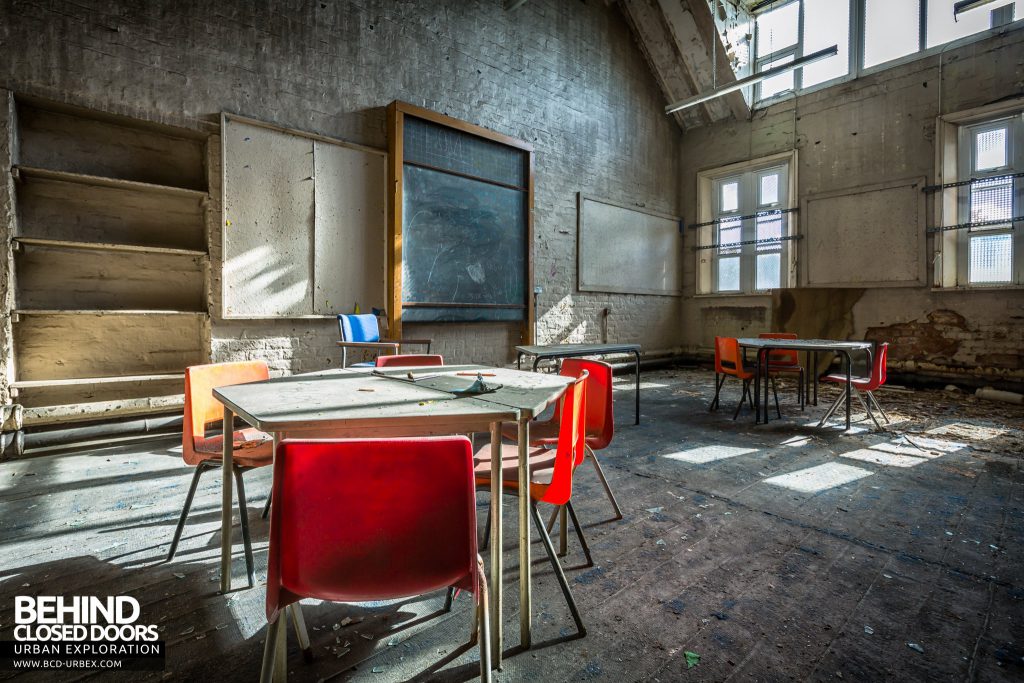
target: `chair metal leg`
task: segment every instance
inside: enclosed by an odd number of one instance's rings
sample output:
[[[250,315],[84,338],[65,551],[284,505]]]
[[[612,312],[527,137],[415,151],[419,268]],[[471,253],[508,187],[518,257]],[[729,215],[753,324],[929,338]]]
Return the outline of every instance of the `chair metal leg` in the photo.
[[[559,514],[560,506],[554,506],[546,526],[547,533],[551,534],[555,523],[558,518]]]
[[[306,663],[311,663],[314,657],[300,603],[296,602],[291,605],[287,608],[290,613],[303,658]]]
[[[582,620],[561,566],[557,558],[550,538],[545,529],[537,508],[536,502],[531,500],[530,507],[533,519],[546,551],[556,577],[573,618],[580,636],[586,636],[586,629],[583,624]]]
[[[567,540],[567,514],[565,506],[561,506],[559,509],[559,557],[564,557],[568,555]]]
[[[829,408],[819,422],[817,426],[823,426],[828,419],[841,407],[846,403],[846,395],[844,390],[833,404]]]
[[[781,420],[781,415],[777,391],[776,381],[773,375],[770,379],[772,389],[777,412],[777,418]]]
[[[868,399],[880,413],[887,424],[891,422],[891,421],[874,396],[873,392],[870,391],[866,392]]]
[[[571,502],[571,501],[564,506],[572,520],[577,535],[587,562],[587,567],[593,566],[593,562],[590,550],[583,533],[582,527],[578,519]]]
[[[607,480],[602,467],[593,449],[586,445],[586,449],[589,453],[590,459],[594,466],[598,476],[607,496],[613,507],[615,515],[614,519],[618,520],[624,518],[621,510]]]
[[[233,468],[238,494],[238,504],[245,556],[249,588],[255,586],[254,573],[254,565],[246,502],[243,479],[243,469],[238,467]]]
[[[736,420],[745,400],[747,400],[750,393],[750,381],[746,379],[743,383],[741,398],[738,404],[733,416],[733,420]],[[752,398],[751,403],[752,405]]]
[[[194,497],[200,477],[206,468],[203,462],[196,466],[187,496],[171,543],[166,562],[173,560]]]
[[[443,611],[447,613],[451,611],[455,597],[456,593],[456,589],[453,587],[449,587],[446,592],[445,602],[443,607]]]
[[[491,683],[492,679],[491,632],[490,614],[489,607],[489,593],[482,558],[477,557],[479,594],[477,598],[477,606],[476,611],[479,628],[478,638],[480,650],[480,659],[481,679],[482,683]]]
[[[282,633],[281,624],[283,615],[279,615],[275,621],[268,624],[260,677],[260,683],[273,683],[277,651],[278,649],[278,642]]]
[[[714,411],[719,407],[720,391],[728,375],[716,373],[715,378],[715,395],[709,407],[709,411]]]
[[[267,519],[269,515],[272,499],[272,490],[268,495],[264,508],[261,515],[262,519]]]
[[[486,550],[489,544],[491,528],[491,508],[492,503],[488,507],[487,511],[482,543],[478,546],[480,550]]]
[[[853,392],[864,409],[867,415],[872,421],[879,431],[884,431],[884,429],[878,421],[871,409],[869,401],[867,403],[861,393],[854,388]]]

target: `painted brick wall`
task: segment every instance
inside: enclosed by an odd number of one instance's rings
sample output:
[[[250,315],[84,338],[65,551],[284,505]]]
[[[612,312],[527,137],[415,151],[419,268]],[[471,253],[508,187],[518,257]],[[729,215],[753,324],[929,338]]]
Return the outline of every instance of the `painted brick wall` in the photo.
[[[535,245],[536,283],[544,288],[538,341],[599,340],[601,310],[609,308],[609,340],[642,342],[651,350],[678,346],[679,298],[575,293],[576,191],[669,213],[679,213],[678,173],[681,132],[662,112],[664,101],[620,13],[602,1],[532,0],[513,12],[503,10],[504,0],[398,1],[390,0],[250,1],[46,0],[31,3],[2,0],[0,8],[0,87],[102,110],[194,128],[200,120],[215,121],[222,110],[376,147],[386,146],[384,108],[392,99],[406,100],[531,142],[536,148]],[[329,321],[224,321],[219,318],[219,204],[210,211],[212,354],[214,359],[268,357],[277,371],[309,371],[338,364],[336,325]],[[508,361],[517,331],[501,325],[407,326],[407,336],[433,336],[436,350],[455,361]],[[214,139],[211,178],[220,178]]]
[[[799,195],[796,205],[806,196],[918,177],[935,178],[936,117],[1021,95],[1024,78],[1024,30],[1018,29],[943,52],[941,72],[937,54],[755,111],[750,121],[724,123],[703,128],[684,137],[681,183],[685,218],[692,221],[696,213],[697,171],[798,149]],[[1018,289],[991,291],[934,291],[927,285],[912,287],[869,287],[846,312],[852,315],[852,337],[892,341],[890,366],[899,370],[925,373],[957,379],[972,375],[994,381],[1024,382],[1024,293]],[[772,325],[771,297],[761,296],[686,298],[684,319],[696,321],[682,330],[687,349],[710,354],[715,334],[753,335]],[[688,294],[694,293],[694,258],[686,259]],[[893,230],[919,231],[918,225],[892,225]],[[885,244],[864,244],[865,249],[885,249]]]

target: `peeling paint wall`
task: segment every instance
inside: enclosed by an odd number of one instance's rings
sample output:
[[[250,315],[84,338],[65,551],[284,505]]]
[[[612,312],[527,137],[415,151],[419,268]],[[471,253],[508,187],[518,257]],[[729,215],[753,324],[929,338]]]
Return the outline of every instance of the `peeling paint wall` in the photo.
[[[684,134],[682,187],[685,218],[692,222],[696,217],[697,172],[797,148],[799,195],[793,205],[803,207],[806,197],[917,178],[934,179],[936,117],[1020,95],[1024,87],[1024,30],[1019,29],[943,52],[940,84],[939,55],[934,55],[755,111],[750,121],[717,124]],[[1021,354],[1024,343],[1024,291],[1011,289],[991,291],[933,291],[930,285],[898,282],[899,286],[864,286],[863,295],[842,304],[849,307],[850,338],[890,340],[890,368],[953,378],[971,375],[998,380],[1024,381]],[[683,327],[684,342],[689,351],[709,353],[714,334],[760,331],[785,324],[772,318],[771,296],[688,297],[684,305],[684,318],[698,324]],[[916,193],[886,193],[883,211],[892,216],[920,215],[905,203],[918,201]],[[912,237],[922,227],[909,221],[891,225],[892,238]],[[862,245],[866,253],[887,249],[885,235]],[[691,295],[695,290],[694,258],[690,257],[686,281]],[[764,315],[765,328],[756,329],[748,322]],[[909,273],[895,273],[892,280],[913,280]],[[923,258],[931,258],[930,246],[922,240]]]
[[[514,11],[505,11],[500,0],[425,2],[382,0],[245,2],[153,2],[141,0],[24,3],[0,0],[0,41],[6,58],[0,63],[0,87],[91,108],[195,128],[198,120],[215,121],[222,110],[379,148],[386,147],[384,106],[399,98],[530,142],[535,147],[534,258],[536,284],[542,287],[538,341],[600,341],[603,309],[609,309],[608,338],[617,341],[640,341],[648,350],[678,346],[679,297],[576,293],[576,192],[678,216],[681,131],[663,112],[663,97],[618,9],[603,2],[532,0]],[[211,349],[213,359],[268,358],[276,372],[312,371],[340,363],[334,320],[226,321],[220,318],[219,154],[216,138],[211,143],[211,190],[216,198],[209,210]],[[518,326],[485,324],[407,325],[405,335],[434,337],[434,349],[454,361],[506,362],[518,340]]]

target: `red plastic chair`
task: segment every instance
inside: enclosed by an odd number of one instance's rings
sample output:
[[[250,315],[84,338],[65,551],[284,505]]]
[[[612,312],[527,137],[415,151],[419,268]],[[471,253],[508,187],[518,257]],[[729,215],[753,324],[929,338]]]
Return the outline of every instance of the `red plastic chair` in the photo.
[[[883,429],[871,409],[871,405],[877,409],[887,424],[890,420],[875,398],[873,392],[886,383],[887,375],[887,357],[888,343],[883,343],[878,345],[872,361],[870,376],[866,378],[860,377],[853,377],[851,383],[852,394],[856,396],[867,414],[879,429]],[[842,391],[836,401],[832,404],[819,423],[819,427],[846,402],[846,392]],[[824,381],[846,384],[846,374],[830,374],[820,378]],[[861,395],[862,391],[867,397],[867,402]]]
[[[570,358],[563,361],[559,373],[564,376],[579,377],[585,372],[589,373],[586,393],[585,416],[585,444],[587,457],[593,464],[607,496],[613,507],[616,519],[622,519],[621,510],[594,451],[606,448],[611,442],[614,435],[613,395],[612,390],[613,370],[611,365],[602,361]],[[530,423],[530,445],[536,447],[544,446],[552,447],[557,445],[561,416],[558,402],[551,419]],[[515,441],[518,434],[517,424],[503,424],[503,436]]]
[[[583,407],[586,403],[586,385],[588,374],[585,370],[566,390],[561,399],[559,431],[556,450],[540,448],[529,453],[531,465],[531,481],[527,492],[520,491],[518,477],[518,446],[514,444],[501,444],[501,464],[503,492],[514,495],[529,495],[531,514],[580,635],[584,636],[586,631],[562,568],[557,559],[549,535],[539,515],[537,504],[542,502],[565,507],[572,519],[578,537],[589,565],[593,564],[589,548],[571,502],[573,473],[585,456],[585,437]],[[489,490],[491,483],[491,445],[478,450],[474,459],[477,488]],[[488,514],[487,530],[491,524]]]
[[[269,682],[277,650],[283,651],[287,630],[281,628],[282,611],[295,608],[298,601],[307,597],[332,601],[371,601],[418,595],[445,588],[470,590],[476,597],[473,638],[479,640],[482,680],[491,681],[489,614],[482,560],[477,553],[474,478],[471,444],[465,437],[347,440],[285,440],[279,444],[274,470],[266,602],[268,628],[261,680]]]
[[[168,563],[174,557],[201,475],[208,470],[222,467],[223,435],[206,437],[206,426],[212,423],[221,426],[223,422],[223,405],[214,398],[212,392],[215,388],[269,379],[267,364],[261,361],[246,361],[192,366],[185,370],[185,399],[182,441],[183,460],[196,468],[167,556]],[[254,585],[253,558],[242,474],[250,469],[270,465],[273,459],[273,444],[271,435],[250,428],[233,431],[233,470],[238,492],[238,502],[249,584]]]
[[[444,366],[443,356],[435,354],[402,354],[396,355],[377,356],[375,363],[375,367],[400,366]]]
[[[733,376],[742,381],[742,392],[740,401],[733,416],[735,421],[745,400],[749,402],[750,406],[754,407],[753,397],[749,386],[754,378],[754,373],[745,369],[743,365],[743,357],[736,338],[715,336],[715,356],[716,390],[714,398],[709,407],[711,411],[716,410],[720,403],[720,392],[723,385],[728,376]],[[778,400],[776,395],[777,414],[781,417],[778,408]]]
[[[805,370],[799,362],[799,352],[794,350],[773,350],[768,353],[768,369],[770,377],[782,373],[798,373],[798,390],[800,409],[803,410],[805,406]],[[798,335],[794,333],[774,332],[759,333],[759,338],[774,339],[798,339]],[[774,391],[774,376],[772,379]]]

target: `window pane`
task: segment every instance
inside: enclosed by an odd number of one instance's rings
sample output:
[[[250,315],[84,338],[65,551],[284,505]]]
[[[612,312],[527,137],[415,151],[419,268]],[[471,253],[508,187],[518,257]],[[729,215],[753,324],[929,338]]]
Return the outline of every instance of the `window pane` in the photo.
[[[760,58],[789,47],[793,46],[797,43],[799,20],[799,2],[793,2],[782,7],[758,15],[756,21],[756,57]]]
[[[772,173],[761,176],[760,181],[760,199],[759,206],[773,205],[778,203],[779,177],[778,173]]]
[[[838,44],[839,52],[836,56],[802,67],[802,87],[808,87],[847,75],[849,69],[849,46],[850,28],[849,3],[844,1],[830,0],[804,0],[803,55],[809,54]]]
[[[1012,236],[1008,234],[996,235],[974,236],[970,238],[969,277],[971,283],[1003,283],[1011,281]]]
[[[719,225],[719,238],[718,245],[733,244],[741,241],[741,222],[738,218],[721,222]],[[732,247],[720,248],[719,252],[723,254],[735,253],[739,253],[742,248],[738,246]]]
[[[760,290],[764,290],[776,288],[780,287],[780,277],[781,253],[770,253],[768,254],[758,254],[756,258],[756,289]]]
[[[928,0],[927,15],[927,29],[926,43],[928,48],[939,45],[991,28],[991,10],[995,8],[995,4],[962,13],[954,21],[953,6],[957,0]]]
[[[782,216],[769,216],[771,217],[758,218],[756,226],[756,240],[779,239],[782,237]],[[777,250],[781,248],[781,243],[776,243],[772,244],[757,244],[757,251],[773,250]]]
[[[794,86],[794,73],[791,71],[768,78],[760,83],[759,100],[767,99],[779,93],[793,90]],[[794,55],[788,55],[771,62],[765,62],[759,67],[758,71],[764,71],[773,67],[788,63],[793,61]]]
[[[720,197],[720,212],[731,212],[737,210],[739,201],[738,195],[739,183],[736,181],[721,184]]]
[[[864,66],[869,67],[916,52],[919,46],[919,0],[865,0],[865,43]]]
[[[1007,128],[997,128],[975,134],[975,154],[974,171],[980,171],[1002,167],[1007,165]]]
[[[980,182],[971,186],[970,193],[970,222],[997,220],[1009,220],[1012,216],[1013,192],[1013,185],[1011,179]],[[989,229],[1006,227],[1006,223],[1002,225],[987,226]],[[971,229],[987,229],[983,227]]]
[[[739,265],[740,259],[737,257],[721,258],[718,262],[718,291],[734,291],[740,289],[740,274]]]

